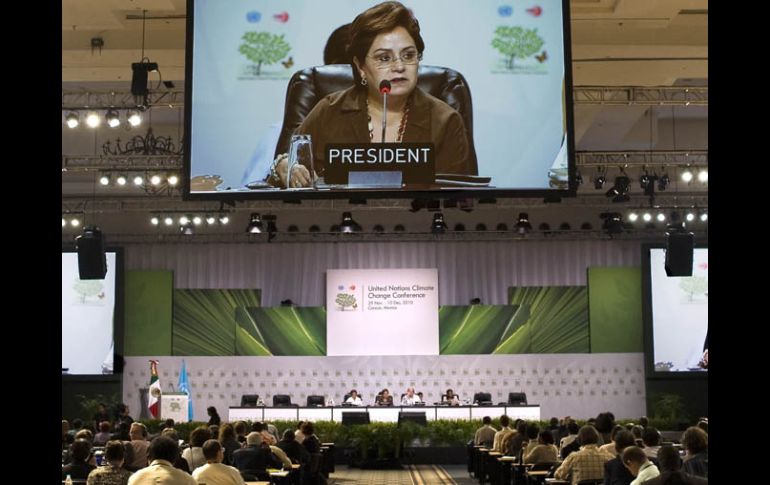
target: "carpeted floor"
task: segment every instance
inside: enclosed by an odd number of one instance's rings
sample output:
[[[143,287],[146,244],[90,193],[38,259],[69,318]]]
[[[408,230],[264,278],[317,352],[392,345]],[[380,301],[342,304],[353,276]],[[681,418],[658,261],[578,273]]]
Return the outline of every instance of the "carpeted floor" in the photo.
[[[335,473],[330,476],[329,485],[469,485],[477,483],[469,477],[466,465],[453,465],[449,466],[433,465],[410,465],[401,470],[365,470],[354,468],[348,468],[344,466],[338,466]]]

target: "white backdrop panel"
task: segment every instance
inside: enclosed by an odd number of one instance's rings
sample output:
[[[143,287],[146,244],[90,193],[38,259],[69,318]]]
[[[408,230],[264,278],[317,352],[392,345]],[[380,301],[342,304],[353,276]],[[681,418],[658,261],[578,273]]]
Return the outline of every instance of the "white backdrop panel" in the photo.
[[[429,403],[440,400],[440,395],[451,386],[461,399],[472,398],[473,392],[491,392],[493,402],[505,402],[510,391],[526,391],[529,403],[540,405],[542,418],[570,416],[581,418],[595,417],[599,412],[610,411],[618,418],[636,418],[646,414],[643,353],[614,353],[610,354],[562,354],[414,356],[324,357],[188,357],[149,356],[127,357],[123,378],[123,399],[138,416],[140,407],[139,389],[147,387],[150,379],[148,359],[157,359],[162,388],[169,389],[177,383],[182,359],[186,360],[191,386],[195,420],[207,421],[206,406],[216,406],[221,416],[231,406],[239,406],[241,394],[257,393],[268,403],[274,394],[290,394],[293,403],[305,404],[307,395],[321,394],[340,402],[347,391],[356,387],[366,404],[373,404],[375,394],[386,386],[396,398],[409,386],[415,386]]]

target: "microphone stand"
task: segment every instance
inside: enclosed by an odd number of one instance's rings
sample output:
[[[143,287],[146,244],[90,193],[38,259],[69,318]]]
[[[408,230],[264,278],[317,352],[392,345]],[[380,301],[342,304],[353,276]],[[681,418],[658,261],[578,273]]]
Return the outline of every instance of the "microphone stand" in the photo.
[[[386,130],[387,116],[387,102],[388,92],[383,90],[383,104],[382,127],[382,143],[385,143]]]

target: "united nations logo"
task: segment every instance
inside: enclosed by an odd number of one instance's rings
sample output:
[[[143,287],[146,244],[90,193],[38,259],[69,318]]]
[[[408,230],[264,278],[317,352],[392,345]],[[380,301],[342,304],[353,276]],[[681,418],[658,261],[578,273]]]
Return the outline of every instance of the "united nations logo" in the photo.
[[[153,387],[150,391],[150,394],[154,397],[160,397],[161,393],[161,389],[157,387]]]

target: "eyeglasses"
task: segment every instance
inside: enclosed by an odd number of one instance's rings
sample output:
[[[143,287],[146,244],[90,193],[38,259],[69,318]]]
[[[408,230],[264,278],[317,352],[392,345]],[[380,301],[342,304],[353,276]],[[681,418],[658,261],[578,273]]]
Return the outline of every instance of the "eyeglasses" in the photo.
[[[382,53],[368,57],[373,58],[376,69],[385,69],[393,67],[399,61],[405,65],[413,65],[418,63],[422,58],[422,53],[420,53],[415,49],[404,51],[400,56],[393,56],[387,53]]]

